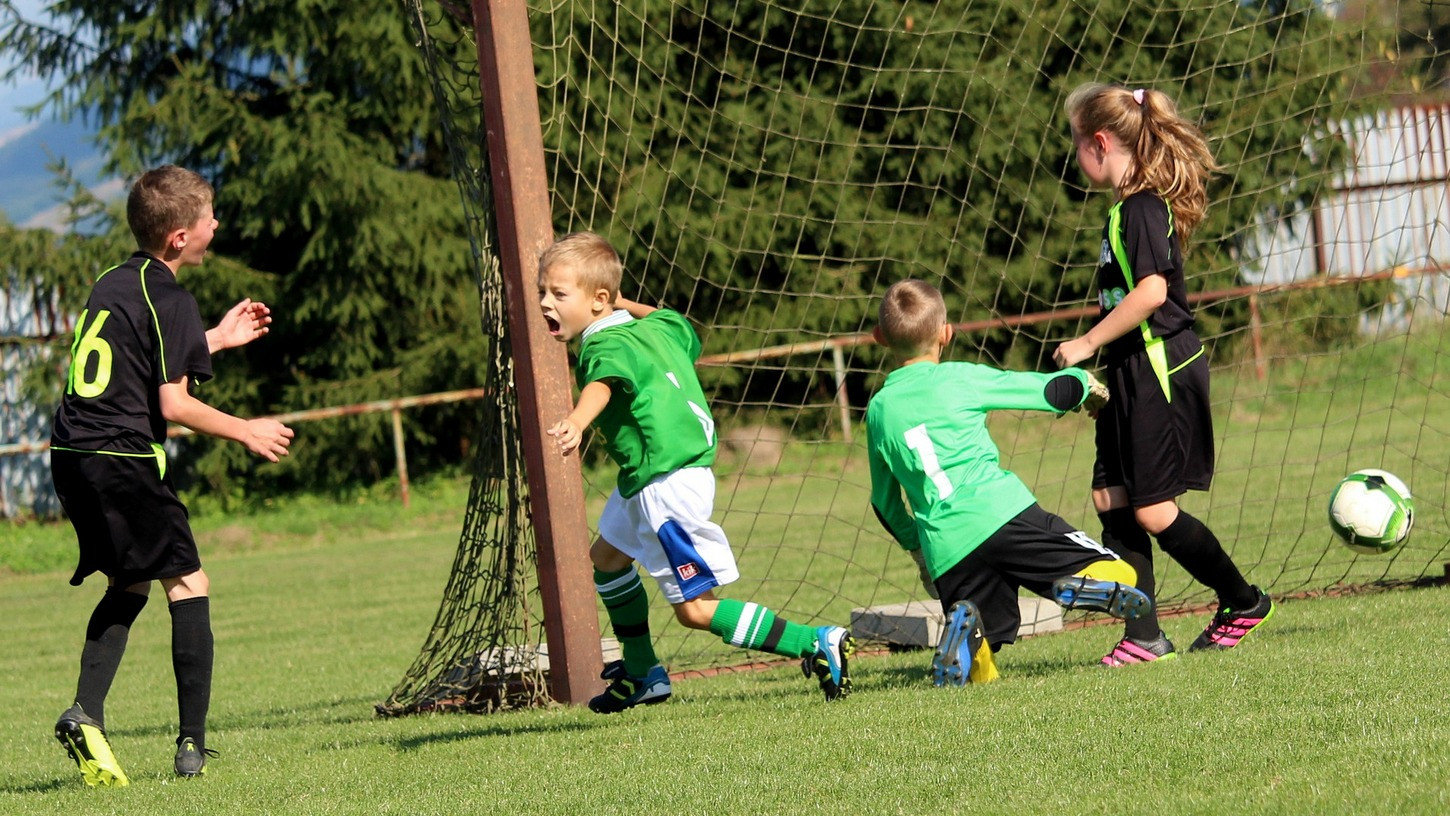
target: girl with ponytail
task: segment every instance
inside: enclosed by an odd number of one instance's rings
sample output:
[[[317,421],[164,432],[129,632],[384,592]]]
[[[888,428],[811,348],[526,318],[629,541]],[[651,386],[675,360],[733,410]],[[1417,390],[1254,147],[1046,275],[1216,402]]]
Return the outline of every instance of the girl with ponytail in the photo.
[[[1090,331],[1057,347],[1053,358],[1062,368],[1079,364],[1102,350],[1110,401],[1097,417],[1092,499],[1103,525],[1103,541],[1134,566],[1144,593],[1155,596],[1151,535],[1160,548],[1218,596],[1219,610],[1189,650],[1231,648],[1271,616],[1275,608],[1270,596],[1246,581],[1211,530],[1178,506],[1178,497],[1189,490],[1208,490],[1214,463],[1208,360],[1196,332],[1184,275],[1184,249],[1208,210],[1205,181],[1218,168],[1200,128],[1180,114],[1172,99],[1160,91],[1087,83],[1070,93],[1066,105],[1079,166],[1093,187],[1112,189],[1116,197],[1101,238],[1097,281],[1100,316]],[[1176,657],[1175,649],[1152,614],[1127,623],[1123,639],[1101,660],[1107,666],[1119,666]]]

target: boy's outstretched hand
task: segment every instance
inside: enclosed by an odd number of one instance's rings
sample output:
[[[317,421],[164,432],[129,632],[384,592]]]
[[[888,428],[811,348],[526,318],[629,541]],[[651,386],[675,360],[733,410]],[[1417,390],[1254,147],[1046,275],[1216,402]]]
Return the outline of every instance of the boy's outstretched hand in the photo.
[[[244,345],[268,333],[271,321],[270,308],[263,303],[248,298],[241,301],[231,308],[213,329],[206,332],[210,352],[214,353],[221,350]]]
[[[274,463],[279,462],[281,456],[288,456],[288,447],[294,435],[294,431],[277,420],[268,418],[254,418],[246,421],[247,427],[247,436],[242,441],[250,451]]]
[[[582,430],[571,420],[566,418],[548,429],[546,434],[555,437],[562,455],[567,456],[577,450],[582,440]]]

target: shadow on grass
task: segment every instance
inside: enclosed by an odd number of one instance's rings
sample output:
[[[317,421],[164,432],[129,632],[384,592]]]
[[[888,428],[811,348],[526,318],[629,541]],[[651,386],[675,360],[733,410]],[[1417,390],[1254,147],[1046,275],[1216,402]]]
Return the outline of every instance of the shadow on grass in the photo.
[[[931,652],[922,650],[924,657],[920,665],[896,666],[872,666],[853,663],[853,682],[858,690],[865,684],[873,689],[890,688],[913,688],[928,687],[932,686]]]
[[[73,784],[79,786],[85,784],[78,778],[67,777],[51,779],[47,781],[26,783],[14,782],[6,782],[0,783],[0,793],[4,793],[24,795],[29,794],[48,794],[69,787]]]
[[[377,718],[372,707],[378,700],[378,695],[357,695],[349,697],[317,702],[302,706],[255,708],[222,716],[212,715],[208,720],[208,733],[232,731],[262,731],[320,725],[342,725],[374,722]],[[113,741],[155,737],[176,738],[177,726],[174,720],[129,726],[115,724],[117,720],[125,720],[124,713],[107,717],[110,722],[107,732]]]
[[[400,752],[409,752],[432,745],[445,744],[490,737],[507,737],[528,734],[540,735],[578,733],[590,731],[605,725],[609,719],[601,715],[597,720],[545,721],[495,723],[453,732],[411,736],[398,739],[386,739],[379,742],[394,744]],[[482,718],[492,716],[485,714],[460,714],[419,715],[426,716],[473,717]]]

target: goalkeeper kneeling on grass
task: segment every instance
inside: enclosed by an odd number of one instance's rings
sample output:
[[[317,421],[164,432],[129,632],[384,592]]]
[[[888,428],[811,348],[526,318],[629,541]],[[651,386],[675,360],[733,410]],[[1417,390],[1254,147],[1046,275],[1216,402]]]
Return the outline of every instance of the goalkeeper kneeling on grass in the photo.
[[[933,660],[933,679],[936,686],[989,682],[998,676],[992,654],[1015,639],[1020,623],[1018,589],[1025,588],[1069,608],[1103,612],[1130,620],[1151,611],[1152,601],[1134,586],[1138,577],[1132,567],[1107,548],[1039,506],[1022,480],[999,465],[999,454],[985,423],[991,410],[1096,411],[1107,402],[1107,390],[1086,371],[1074,367],[1051,374],[1006,371],[973,363],[941,362],[942,349],[954,336],[940,291],[921,280],[905,280],[890,287],[884,295],[875,336],[899,364],[871,400],[866,415],[873,508],[888,531],[917,561],[926,590],[940,599],[948,622]]]
[[[691,325],[678,312],[642,305],[617,296],[623,269],[616,251],[598,234],[576,233],[560,239],[539,257],[539,299],[551,335],[561,342],[580,339],[575,375],[581,391],[574,411],[548,429],[565,456],[578,449],[583,429],[592,424],[603,434],[607,452],[619,468],[617,488],[611,493],[598,523],[600,536],[590,549],[595,581],[624,657],[608,665],[601,676],[611,684],[588,704],[595,713],[615,713],[638,705],[661,703],[671,695],[670,678],[654,652],[648,621],[648,601],[634,562],[638,561],[656,581],[683,626],[713,632],[728,644],[801,659],[806,676],[815,675],[828,701],[850,693],[848,662],[853,650],[850,634],[838,626],[810,627],[785,620],[761,605],[714,597],[713,589],[738,579],[737,566],[724,531],[712,521],[716,433],[694,366],[702,347]]]

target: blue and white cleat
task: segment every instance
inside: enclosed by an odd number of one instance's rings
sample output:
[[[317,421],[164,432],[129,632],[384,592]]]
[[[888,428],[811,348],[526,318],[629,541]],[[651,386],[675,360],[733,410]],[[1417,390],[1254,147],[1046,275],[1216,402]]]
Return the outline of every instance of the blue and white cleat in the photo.
[[[850,694],[852,686],[849,671],[849,660],[854,653],[854,643],[849,633],[842,627],[825,626],[817,628],[817,646],[814,655],[802,659],[802,672],[808,677],[815,675],[827,701],[838,700]]]
[[[606,665],[601,677],[612,681],[605,691],[589,700],[588,706],[593,712],[607,714],[617,713],[641,705],[652,705],[665,702],[673,694],[669,676],[663,666],[657,664],[643,677],[632,677],[624,672],[622,660]]]
[[[1151,613],[1153,609],[1152,600],[1140,590],[1128,584],[1079,576],[1071,576],[1054,581],[1052,592],[1054,600],[1066,609],[1102,612],[1119,619],[1133,620]]]
[[[978,609],[971,601],[962,600],[953,605],[949,611],[945,628],[932,661],[933,685],[938,686],[964,686],[970,683],[973,657],[980,649],[984,639],[981,629]]]

